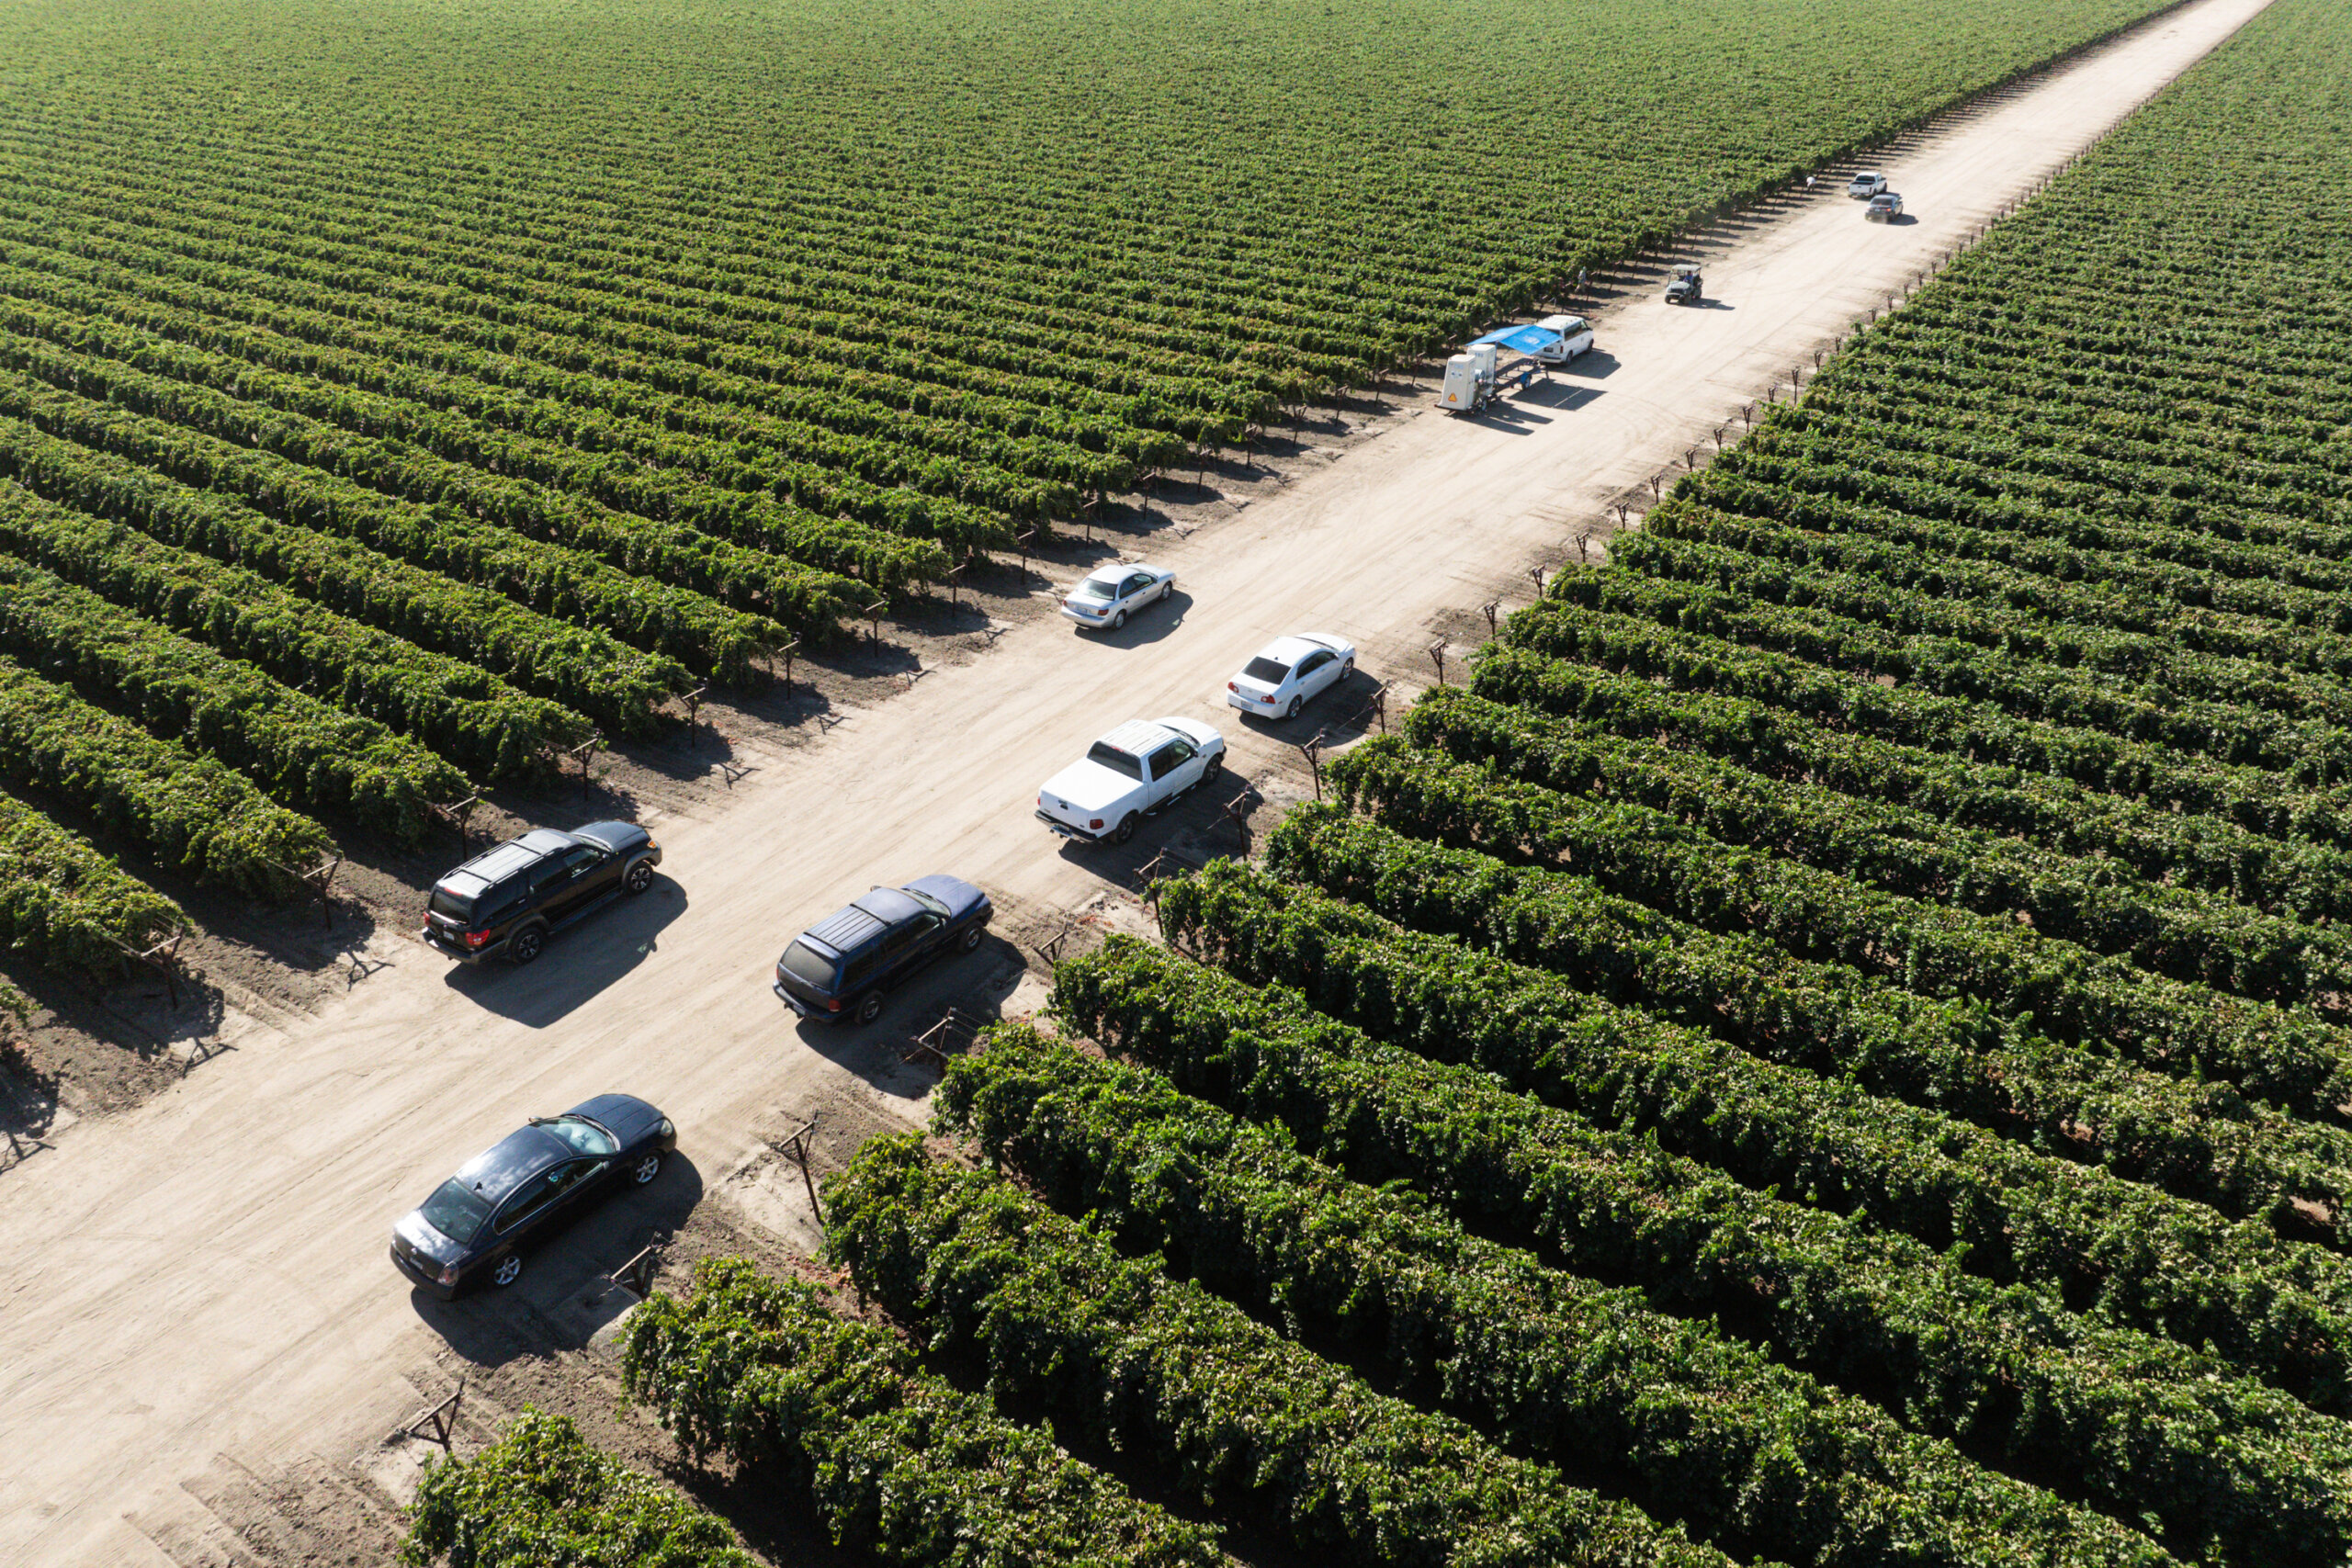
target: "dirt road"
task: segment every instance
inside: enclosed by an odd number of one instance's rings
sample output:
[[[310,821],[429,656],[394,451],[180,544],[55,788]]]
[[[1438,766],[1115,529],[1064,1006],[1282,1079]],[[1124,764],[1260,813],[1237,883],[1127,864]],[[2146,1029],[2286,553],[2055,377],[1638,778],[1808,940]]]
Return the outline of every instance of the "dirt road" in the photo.
[[[164,1562],[182,1482],[225,1453],[274,1463],[313,1451],[340,1461],[385,1429],[416,1396],[398,1373],[442,1337],[477,1359],[510,1355],[534,1337],[575,1345],[603,1319],[582,1305],[582,1284],[628,1249],[628,1225],[662,1223],[756,1163],[763,1136],[817,1105],[846,1134],[912,1120],[926,1081],[875,1035],[803,1033],[768,991],[771,964],[793,931],[872,884],[946,869],[988,886],[1014,918],[1079,908],[1102,896],[1102,863],[1061,847],[1031,817],[1036,785],[1117,719],[1174,713],[1206,717],[1227,732],[1237,776],[1265,774],[1294,756],[1274,728],[1246,726],[1220,703],[1223,680],[1266,637],[1293,628],[1339,631],[1362,645],[1366,671],[1409,690],[1430,678],[1424,646],[1487,599],[1525,602],[1529,564],[1574,558],[1568,529],[1600,517],[1604,501],[1664,468],[1844,329],[2258,11],[2264,0],[2200,0],[2066,69],[1952,117],[1884,165],[1917,221],[1882,228],[1827,189],[1712,247],[1706,309],[1673,310],[1645,293],[1600,317],[1600,354],[1493,420],[1412,419],[1211,531],[1150,547],[1179,573],[1183,601],[1102,640],[1037,624],[741,780],[724,816],[660,824],[672,883],[558,942],[535,969],[459,976],[409,941],[379,938],[380,968],[292,1036],[254,1026],[175,1090],[122,1117],[84,1123],[0,1180],[0,1561],[32,1565]],[[383,1257],[396,1213],[524,1115],[555,1111],[608,1088],[650,1097],[679,1122],[685,1156],[628,1219],[544,1252],[514,1293],[454,1311],[417,1303]],[[1173,832],[1220,848],[1207,807],[1147,826],[1136,852]],[[963,961],[1012,980],[1012,953]]]

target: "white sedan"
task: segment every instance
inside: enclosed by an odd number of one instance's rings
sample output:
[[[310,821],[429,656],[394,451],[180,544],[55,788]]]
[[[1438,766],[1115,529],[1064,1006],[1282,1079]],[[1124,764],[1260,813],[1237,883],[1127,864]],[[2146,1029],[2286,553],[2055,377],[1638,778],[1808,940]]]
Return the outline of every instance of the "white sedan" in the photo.
[[[1124,626],[1131,614],[1148,604],[1166,599],[1174,591],[1175,573],[1140,562],[1100,568],[1077,585],[1065,598],[1060,613],[1084,627],[1116,630]]]
[[[1312,696],[1345,680],[1353,669],[1356,649],[1351,643],[1328,634],[1301,634],[1281,637],[1267,646],[1227,682],[1227,705],[1262,717],[1293,717]]]

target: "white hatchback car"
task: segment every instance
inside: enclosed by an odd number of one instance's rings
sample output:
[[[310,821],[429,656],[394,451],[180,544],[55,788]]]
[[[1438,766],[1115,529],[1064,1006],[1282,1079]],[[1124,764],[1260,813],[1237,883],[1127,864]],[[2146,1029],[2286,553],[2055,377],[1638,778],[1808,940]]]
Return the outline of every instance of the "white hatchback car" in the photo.
[[[1227,705],[1262,717],[1293,717],[1311,697],[1346,679],[1352,671],[1356,650],[1352,644],[1329,634],[1300,634],[1281,637],[1265,647],[1227,684]]]
[[[1083,627],[1115,630],[1124,626],[1131,614],[1143,606],[1167,598],[1174,590],[1175,573],[1140,562],[1107,566],[1092,572],[1066,596],[1060,613]]]

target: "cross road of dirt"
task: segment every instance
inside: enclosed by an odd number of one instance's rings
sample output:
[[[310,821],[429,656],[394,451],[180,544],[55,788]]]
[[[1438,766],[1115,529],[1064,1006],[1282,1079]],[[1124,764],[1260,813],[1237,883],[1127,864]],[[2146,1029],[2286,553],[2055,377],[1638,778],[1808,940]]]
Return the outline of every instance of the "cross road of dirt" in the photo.
[[[416,1401],[397,1372],[443,1339],[481,1357],[486,1310],[560,1345],[585,1337],[582,1285],[635,1244],[618,1231],[562,1238],[492,1307],[454,1311],[416,1301],[384,1257],[391,1220],[464,1159],[519,1122],[610,1089],[648,1097],[676,1119],[684,1154],[630,1223],[664,1224],[755,1163],[762,1139],[814,1108],[851,1131],[913,1123],[930,1076],[901,1066],[893,1043],[923,1020],[907,997],[876,1032],[800,1030],[768,989],[775,955],[795,931],[873,884],[944,870],[989,887],[1012,924],[1085,906],[1170,832],[1210,851],[1232,843],[1207,804],[1148,825],[1129,852],[1067,850],[1031,818],[1037,785],[1119,719],[1187,714],[1219,724],[1234,747],[1228,777],[1264,777],[1295,761],[1283,727],[1246,725],[1221,703],[1224,680],[1267,637],[1302,628],[1347,635],[1401,698],[1432,676],[1422,648],[1492,598],[1525,602],[1529,564],[1575,558],[1571,533],[1696,446],[1843,332],[2260,10],[2263,0],[2197,0],[2068,66],[1965,108],[1890,152],[1883,166],[1916,222],[1866,224],[1838,175],[1705,243],[1708,305],[1669,309],[1646,283],[1598,315],[1600,352],[1491,419],[1423,412],[1208,532],[1149,547],[1180,577],[1181,602],[1105,638],[1080,637],[1057,619],[1016,628],[985,657],[933,675],[739,784],[723,816],[663,822],[665,885],[558,940],[534,969],[460,974],[398,932],[378,939],[386,966],[290,1032],[254,1026],[178,1088],[122,1116],[83,1122],[0,1182],[0,1560],[29,1565],[165,1562],[148,1522],[188,1505],[178,1485],[224,1454],[263,1464],[356,1451]],[[1018,952],[1003,942],[964,964],[1011,980]]]

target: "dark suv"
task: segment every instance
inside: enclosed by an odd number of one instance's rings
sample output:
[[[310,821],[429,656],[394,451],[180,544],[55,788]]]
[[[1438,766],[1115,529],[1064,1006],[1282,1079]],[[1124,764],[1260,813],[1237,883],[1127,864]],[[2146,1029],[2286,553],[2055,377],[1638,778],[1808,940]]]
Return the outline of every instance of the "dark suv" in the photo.
[[[796,938],[778,961],[775,991],[803,1017],[834,1022],[845,1018],[870,1024],[882,1010],[884,993],[930,960],[949,950],[967,953],[978,946],[993,908],[983,891],[953,876],[932,874],[898,888],[877,887]]]
[[[639,895],[650,888],[662,852],[644,829],[630,823],[607,821],[588,824],[570,832],[538,829],[486,852],[440,878],[431,895],[422,935],[432,947],[469,964],[500,953],[518,965],[537,958],[548,935],[623,894]]]

